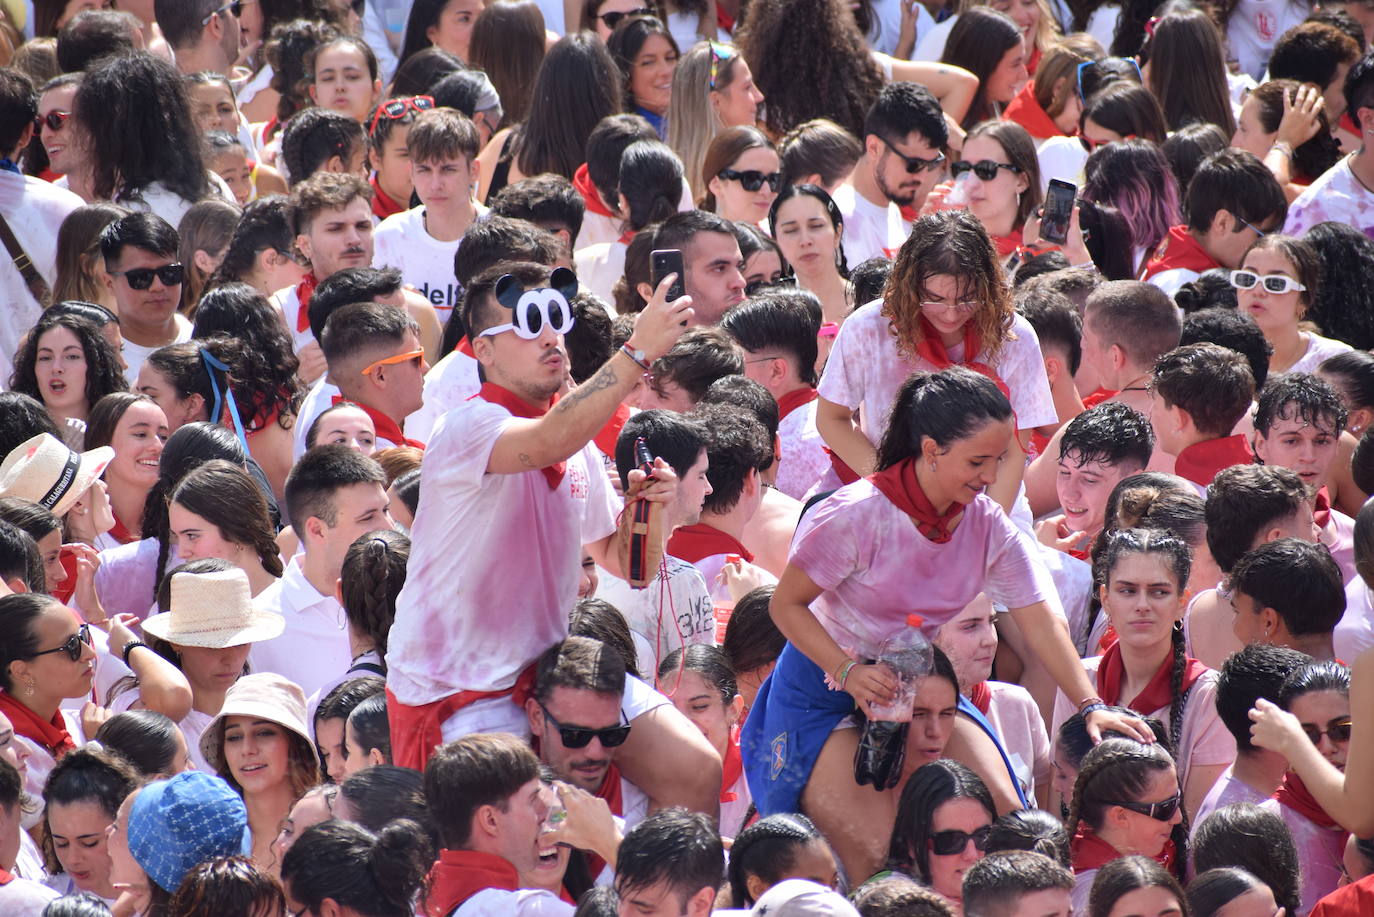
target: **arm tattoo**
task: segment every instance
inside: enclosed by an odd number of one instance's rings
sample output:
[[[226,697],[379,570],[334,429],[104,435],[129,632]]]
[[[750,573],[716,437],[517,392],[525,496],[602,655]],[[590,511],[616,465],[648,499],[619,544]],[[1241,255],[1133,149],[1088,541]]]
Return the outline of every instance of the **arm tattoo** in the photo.
[[[598,392],[613,388],[620,383],[618,373],[608,360],[594,376],[579,385],[558,401],[552,411],[557,412],[564,412],[572,409],[574,405]]]
[[[532,468],[538,467],[528,453],[520,453],[517,457],[521,464],[527,467]]]

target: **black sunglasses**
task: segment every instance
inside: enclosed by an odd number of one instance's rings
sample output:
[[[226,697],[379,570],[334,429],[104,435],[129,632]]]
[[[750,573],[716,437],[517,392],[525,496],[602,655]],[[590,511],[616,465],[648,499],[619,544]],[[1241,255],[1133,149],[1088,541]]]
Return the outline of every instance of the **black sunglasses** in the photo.
[[[944,856],[958,855],[964,851],[969,841],[973,842],[975,849],[981,852],[985,851],[990,832],[991,826],[983,826],[970,833],[959,830],[947,830],[932,833],[929,837],[930,852]]]
[[[766,183],[775,194],[779,189],[781,181],[781,176],[779,172],[764,173],[756,170],[739,171],[732,169],[724,169],[716,174],[722,179],[740,181],[745,190],[751,192],[756,192]]]
[[[40,656],[59,653],[66,653],[72,661],[79,661],[83,652],[83,648],[92,645],[89,625],[84,623],[60,646],[52,649],[35,652],[33,658]]]
[[[141,291],[149,289],[155,276],[167,287],[178,286],[183,282],[185,273],[183,264],[176,262],[156,268],[138,268],[125,271],[108,271],[113,276],[124,276],[131,289]]]
[[[655,11],[647,7],[641,7],[629,11],[611,12],[605,13],[595,17],[602,21],[608,29],[614,30],[620,21],[626,17],[640,15],[653,15]]]
[[[560,723],[541,702],[540,707],[546,717],[558,731],[562,744],[568,749],[578,749],[586,747],[594,738],[599,740],[604,748],[613,748],[622,745],[627,739],[632,726],[628,723],[602,729],[594,729],[566,726]]]
[[[745,297],[752,297],[762,292],[775,289],[787,289],[796,287],[796,279],[793,275],[771,280],[756,280],[746,284],[745,289]]]
[[[1018,173],[1022,171],[1021,167],[1007,163],[1000,163],[993,160],[983,160],[976,162],[970,162],[961,160],[953,163],[951,167],[952,174],[956,178],[965,173],[971,171],[981,180],[990,182],[997,178],[999,170],[1005,169],[1014,173]]]
[[[1314,745],[1319,745],[1323,735],[1327,736],[1335,743],[1349,743],[1352,733],[1352,721],[1350,717],[1344,717],[1331,722],[1326,730],[1321,730],[1317,726],[1309,724],[1302,724],[1301,728]]]
[[[1121,807],[1158,821],[1165,822],[1170,821],[1181,806],[1181,794],[1176,794],[1168,799],[1153,803],[1131,802],[1108,802],[1107,805],[1113,805]]]
[[[232,1],[217,8],[204,16],[201,21],[202,26],[206,25],[218,14],[225,11],[229,12],[236,18],[240,17],[243,5],[246,0],[230,0]]]
[[[67,121],[71,116],[70,112],[54,110],[44,115],[40,116],[35,119],[35,127],[40,133],[45,128],[51,131],[56,131],[62,129]]]
[[[908,156],[897,150],[893,142],[884,137],[879,137],[882,141],[894,155],[901,159],[908,174],[915,174],[924,170],[935,170],[943,166],[946,160],[944,153],[938,153],[935,157],[930,159]]]

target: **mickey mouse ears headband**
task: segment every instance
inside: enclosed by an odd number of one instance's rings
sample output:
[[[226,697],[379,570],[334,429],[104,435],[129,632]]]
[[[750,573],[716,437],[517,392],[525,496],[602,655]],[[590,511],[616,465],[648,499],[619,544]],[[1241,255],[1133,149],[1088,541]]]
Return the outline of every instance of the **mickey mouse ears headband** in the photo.
[[[494,291],[497,301],[513,312],[513,321],[485,329],[478,336],[490,336],[510,331],[527,340],[538,339],[546,325],[557,334],[566,334],[574,325],[574,316],[569,300],[577,294],[578,280],[570,269],[559,267],[552,272],[548,286],[526,289],[514,275],[506,274],[498,279]]]

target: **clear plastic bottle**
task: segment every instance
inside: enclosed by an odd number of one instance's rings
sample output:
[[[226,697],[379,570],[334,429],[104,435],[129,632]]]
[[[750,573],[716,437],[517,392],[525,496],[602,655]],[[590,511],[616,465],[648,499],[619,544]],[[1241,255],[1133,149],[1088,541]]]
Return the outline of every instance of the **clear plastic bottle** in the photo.
[[[875,789],[884,790],[896,786],[900,778],[904,762],[907,736],[914,709],[918,679],[933,671],[933,654],[931,645],[921,630],[923,619],[918,614],[909,614],[905,626],[881,645],[875,664],[887,667],[899,682],[895,698],[890,704],[871,706],[861,734],[854,765],[856,781],[861,785],[871,784]]]

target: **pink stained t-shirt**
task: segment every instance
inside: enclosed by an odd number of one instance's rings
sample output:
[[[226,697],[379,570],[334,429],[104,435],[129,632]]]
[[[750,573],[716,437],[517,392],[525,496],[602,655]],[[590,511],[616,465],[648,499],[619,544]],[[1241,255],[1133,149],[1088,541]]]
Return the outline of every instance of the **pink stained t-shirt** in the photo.
[[[981,493],[968,506],[950,541],[939,545],[919,533],[911,519],[864,478],[833,493],[804,516],[794,540],[788,561],[806,573],[824,592],[810,607],[829,635],[847,651],[862,657],[874,657],[885,639],[904,628],[908,614],[921,614],[927,638],[983,591],[995,602],[1013,609],[1047,600],[1055,589],[1028,538],[1015,527],[997,503]]]
[[[568,635],[568,613],[576,602],[583,546],[614,532],[619,506],[593,445],[586,446],[570,457],[558,489],[551,489],[541,470],[510,474],[489,474],[486,467],[499,436],[514,419],[504,407],[477,398],[463,403],[439,419],[422,464],[425,495],[411,529],[412,547],[406,583],[397,600],[387,656],[389,688],[401,703],[417,707],[465,690],[484,691],[507,689],[539,654]]]

